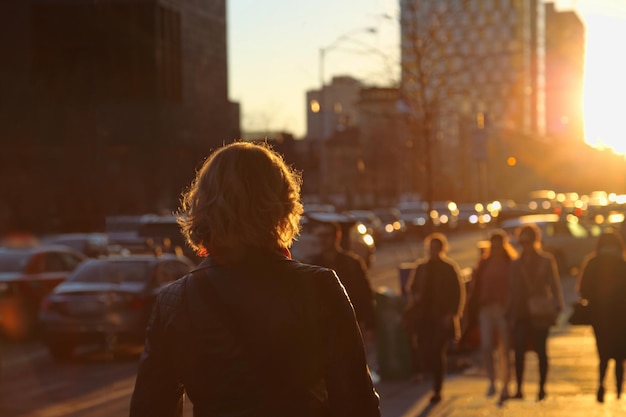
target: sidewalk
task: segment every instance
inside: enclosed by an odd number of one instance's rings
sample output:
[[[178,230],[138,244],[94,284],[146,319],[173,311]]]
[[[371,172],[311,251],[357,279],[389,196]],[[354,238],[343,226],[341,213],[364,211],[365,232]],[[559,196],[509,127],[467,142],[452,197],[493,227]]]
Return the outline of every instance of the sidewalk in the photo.
[[[488,385],[486,377],[480,372],[468,372],[446,375],[441,402],[433,406],[429,404],[431,383],[429,379],[419,383],[407,381],[383,381],[376,384],[381,398],[382,417],[477,417],[500,416],[523,417],[537,416],[564,417],[626,416],[626,396],[620,400],[615,397],[615,382],[612,362],[610,362],[605,383],[606,392],[604,405],[597,403],[595,396],[597,385],[597,360],[593,330],[588,326],[570,326],[564,322],[553,328],[548,344],[549,366],[548,381],[546,386],[547,398],[541,402],[536,402],[538,374],[536,356],[533,352],[527,353],[524,387],[525,398],[521,400],[509,400],[502,406],[497,406],[497,396],[487,398],[485,394]],[[512,382],[509,389],[514,392],[516,383]]]

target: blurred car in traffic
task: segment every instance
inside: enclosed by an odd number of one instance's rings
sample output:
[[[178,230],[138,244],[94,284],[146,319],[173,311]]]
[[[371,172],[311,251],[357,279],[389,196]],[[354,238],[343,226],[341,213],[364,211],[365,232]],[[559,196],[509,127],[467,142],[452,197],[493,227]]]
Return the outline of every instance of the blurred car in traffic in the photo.
[[[144,214],[136,216],[111,216],[106,219],[107,234],[111,243],[121,247],[123,252],[134,254],[142,254],[159,252],[172,253],[181,253],[195,263],[199,263],[201,259],[197,254],[187,243],[181,231],[175,215]]]
[[[41,302],[53,289],[65,280],[74,269],[86,259],[85,255],[66,246],[49,245],[24,248],[0,248],[0,333],[5,337],[12,340],[23,340],[33,337],[37,330],[37,316]]]
[[[427,206],[425,203],[419,202],[405,202],[398,205],[398,209],[400,213],[400,219],[404,222],[408,234],[421,236],[425,232],[429,216]]]
[[[391,208],[378,208],[373,210],[374,214],[379,218],[382,224],[382,236],[381,241],[391,241],[400,239],[406,236],[407,228],[405,221],[401,218],[401,213],[399,209],[389,207]]]
[[[381,242],[384,238],[384,225],[380,218],[371,210],[350,210],[343,213],[347,216],[364,225],[367,229],[367,233],[373,237],[375,242]]]
[[[108,236],[104,233],[69,233],[63,234],[45,236],[40,239],[41,244],[50,245],[64,245],[84,254],[85,256],[90,257],[106,256],[109,252],[109,241]]]
[[[588,225],[581,223],[577,217],[572,215],[562,217],[556,214],[530,214],[502,221],[499,226],[511,236],[511,242],[516,245],[517,241],[515,234],[521,226],[533,223],[538,226],[541,232],[543,250],[552,254],[555,258],[560,275],[575,274],[580,267],[585,257],[595,249],[597,237],[602,233],[604,225]]]
[[[42,340],[53,357],[61,360],[70,359],[78,346],[97,344],[112,351],[120,344],[143,344],[147,324],[156,296],[163,286],[185,275],[194,267],[194,263],[187,258],[170,254],[156,255],[141,255],[115,256],[88,260],[81,264],[69,277],[44,299],[39,315],[39,321]]]

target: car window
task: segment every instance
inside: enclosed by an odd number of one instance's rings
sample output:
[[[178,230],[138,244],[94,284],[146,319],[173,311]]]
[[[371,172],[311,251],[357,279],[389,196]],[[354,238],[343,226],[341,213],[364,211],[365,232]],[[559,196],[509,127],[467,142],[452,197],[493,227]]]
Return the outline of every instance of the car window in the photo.
[[[45,262],[45,253],[38,253],[33,255],[30,259],[26,268],[25,269],[27,274],[38,274],[44,272]]]
[[[83,260],[83,259],[73,254],[67,253],[62,253],[58,254],[60,255],[66,267],[66,270],[71,271],[75,269]]]
[[[57,253],[51,252],[45,254],[44,259],[44,267],[42,272],[59,272],[68,271],[67,267],[62,257]]]
[[[73,282],[112,283],[147,282],[149,275],[148,265],[147,262],[130,261],[117,261],[113,262],[88,262],[81,264],[67,280]]]
[[[29,258],[28,255],[29,254],[16,252],[17,253],[0,253],[0,272],[22,272],[25,268],[28,263]]]

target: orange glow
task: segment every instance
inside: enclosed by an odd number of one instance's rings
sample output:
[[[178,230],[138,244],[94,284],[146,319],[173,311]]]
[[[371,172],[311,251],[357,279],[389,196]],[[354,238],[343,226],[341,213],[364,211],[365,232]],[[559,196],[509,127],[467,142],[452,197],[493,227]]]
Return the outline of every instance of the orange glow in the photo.
[[[507,165],[511,167],[515,166],[517,163],[517,161],[515,157],[511,156],[507,158]]]
[[[620,50],[621,41],[626,38],[626,19],[606,14],[582,14],[587,30],[584,97],[585,141],[593,146],[610,148],[620,154],[626,154],[626,131],[623,126],[625,117],[623,101],[626,96],[626,83],[623,78],[626,71],[626,58]]]

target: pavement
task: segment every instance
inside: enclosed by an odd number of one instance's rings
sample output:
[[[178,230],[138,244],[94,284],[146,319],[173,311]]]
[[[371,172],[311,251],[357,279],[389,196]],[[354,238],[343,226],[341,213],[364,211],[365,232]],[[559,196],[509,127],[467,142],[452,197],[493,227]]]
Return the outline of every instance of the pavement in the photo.
[[[467,354],[463,357],[448,355],[449,371],[444,382],[441,402],[435,405],[429,404],[432,383],[427,376],[421,382],[407,379],[393,380],[382,380],[375,385],[381,397],[382,417],[483,417],[496,416],[519,417],[541,416],[560,417],[601,417],[626,416],[626,395],[620,399],[616,399],[613,361],[609,363],[605,385],[605,403],[596,402],[597,378],[597,357],[593,332],[590,326],[572,326],[567,323],[569,308],[562,313],[557,324],[552,327],[548,342],[549,371],[546,387],[547,397],[542,401],[537,401],[538,375],[536,355],[532,352],[526,353],[526,364],[523,399],[510,399],[500,406],[497,402],[498,396],[486,397],[488,381],[478,359],[478,353]],[[570,277],[570,282],[564,282],[565,299],[571,301],[575,297]],[[471,367],[454,367],[458,360],[469,361]],[[512,381],[509,387],[511,393],[515,393],[514,370],[511,374]]]

